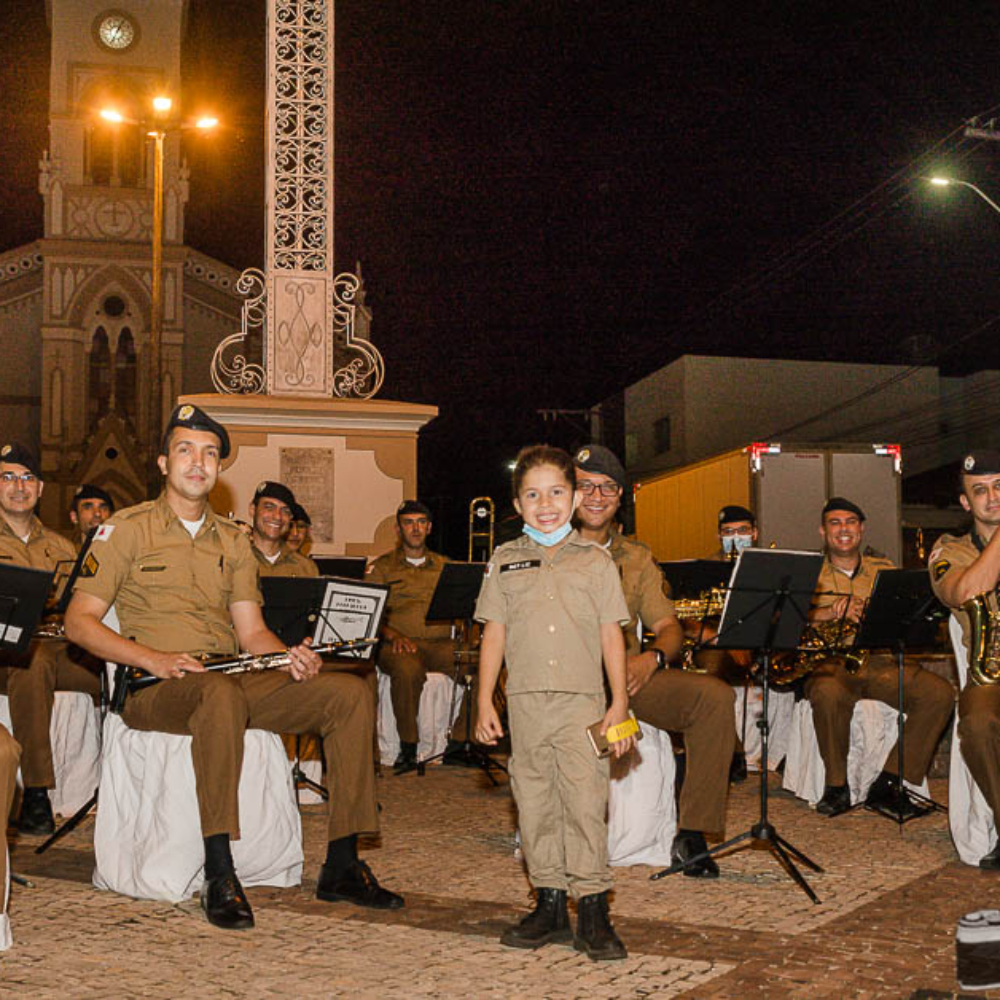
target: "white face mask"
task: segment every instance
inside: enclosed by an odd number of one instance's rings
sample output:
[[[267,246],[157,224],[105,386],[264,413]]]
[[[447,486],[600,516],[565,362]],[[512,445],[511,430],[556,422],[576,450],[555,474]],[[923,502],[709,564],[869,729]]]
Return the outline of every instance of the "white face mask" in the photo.
[[[724,552],[728,554],[734,552],[738,554],[752,545],[752,535],[748,534],[744,535],[723,536],[722,539]]]

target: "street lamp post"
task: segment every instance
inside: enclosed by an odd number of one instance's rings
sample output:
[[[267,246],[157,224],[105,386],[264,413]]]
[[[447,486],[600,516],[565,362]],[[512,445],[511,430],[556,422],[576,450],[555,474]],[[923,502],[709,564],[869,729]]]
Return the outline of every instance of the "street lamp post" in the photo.
[[[150,388],[150,399],[148,415],[149,460],[150,485],[155,490],[159,477],[156,461],[161,434],[163,399],[162,341],[163,337],[163,203],[164,195],[164,142],[167,135],[194,128],[204,131],[214,128],[219,122],[213,117],[202,117],[192,124],[168,120],[173,101],[167,96],[156,96],[152,102],[153,114],[150,120],[141,122],[127,118],[115,109],[105,109],[100,112],[101,118],[113,124],[127,123],[139,125],[145,129],[147,137],[153,140],[153,212],[151,238],[151,274],[149,359],[147,369]]]
[[[983,200],[996,212],[1000,215],[1000,206],[987,195],[978,187],[968,182],[939,176],[927,178],[931,184],[942,187],[953,186],[959,186],[967,188],[973,191]]]

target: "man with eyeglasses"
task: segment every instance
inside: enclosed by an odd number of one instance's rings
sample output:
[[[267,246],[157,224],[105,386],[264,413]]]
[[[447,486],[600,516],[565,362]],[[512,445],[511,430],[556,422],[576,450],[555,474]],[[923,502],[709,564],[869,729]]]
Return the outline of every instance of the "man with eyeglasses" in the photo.
[[[723,833],[729,769],[735,739],[733,690],[718,678],[667,668],[668,662],[679,654],[683,637],[667,584],[648,547],[622,534],[616,521],[626,485],[625,471],[616,455],[603,445],[587,444],[575,454],[577,488],[582,497],[575,516],[580,537],[606,547],[619,570],[631,621],[624,631],[627,651],[627,688],[636,718],[659,729],[683,734],[688,764],[679,802],[678,828],[671,850],[673,863],[685,862],[706,850],[705,833]],[[710,858],[684,869],[685,876],[711,878],[719,876],[718,865]],[[641,649],[640,628],[654,636],[645,650]]]
[[[54,831],[54,819],[47,789],[55,787],[50,728],[56,690],[81,691],[97,699],[100,689],[97,674],[70,660],[66,641],[34,640],[27,653],[15,659],[4,658],[0,667],[0,690],[8,696],[13,735],[22,748],[21,769],[24,788],[18,829],[26,835],[47,835]],[[62,536],[46,528],[34,513],[44,487],[37,458],[27,446],[14,442],[0,447],[0,563],[56,572],[55,598],[76,559],[75,547]]]
[[[378,656],[378,667],[390,677],[390,694],[400,741],[400,752],[393,766],[396,773],[405,773],[416,766],[418,738],[417,718],[420,698],[428,671],[451,673],[454,663],[454,644],[449,623],[427,624],[426,614],[447,558],[430,550],[426,543],[433,527],[430,509],[417,500],[405,500],[396,511],[397,547],[378,557],[368,566],[367,573],[372,582],[389,586],[383,640]]]

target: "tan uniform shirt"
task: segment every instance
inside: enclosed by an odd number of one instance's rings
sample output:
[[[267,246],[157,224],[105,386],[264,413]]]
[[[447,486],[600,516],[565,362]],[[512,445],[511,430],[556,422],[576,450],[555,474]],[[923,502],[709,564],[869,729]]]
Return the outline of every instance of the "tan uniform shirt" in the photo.
[[[631,617],[613,560],[601,545],[583,540],[574,530],[563,544],[553,550],[523,536],[496,549],[487,568],[475,611],[476,620],[497,622],[506,626],[505,657],[508,669],[507,695],[541,691],[592,694],[603,694],[602,651],[599,625],[610,621],[626,626]]]
[[[932,588],[936,596],[943,602],[941,591],[942,585],[950,573],[963,570],[976,561],[980,553],[970,533],[960,537],[947,534],[941,535],[929,557],[929,570]],[[964,645],[969,652],[969,618],[967,613],[960,608],[951,608],[961,625]],[[998,602],[996,590],[989,597],[989,603],[994,611],[998,610]]]
[[[45,527],[37,517],[32,516],[30,531],[27,542],[23,541],[14,531],[4,517],[0,516],[0,565],[12,565],[55,572],[53,596],[58,597],[62,586],[71,572],[76,559],[76,550],[72,543],[57,533]]]
[[[669,587],[648,546],[615,532],[611,538],[608,549],[620,574],[625,599],[630,616],[630,620],[624,631],[628,655],[641,653],[641,644],[638,631],[639,622],[648,629],[663,619],[675,615],[674,605],[669,595]]]
[[[877,574],[880,570],[896,568],[891,560],[883,557],[871,556],[861,556],[858,567],[853,574],[849,574],[833,566],[828,557],[824,556],[812,605],[812,609],[821,609],[829,607],[843,596],[854,597],[865,600],[869,598]],[[849,644],[854,641],[851,635]]]
[[[239,649],[229,610],[231,604],[246,601],[261,603],[256,562],[249,541],[236,526],[206,506],[204,522],[193,539],[162,495],[159,499],[119,511],[98,532],[75,588],[116,606],[122,635],[161,651],[232,655]]]
[[[257,562],[260,577],[319,577],[319,570],[317,565],[313,560],[283,546],[281,548],[277,559],[272,563],[261,550],[251,543],[252,550]]]
[[[429,639],[450,638],[451,624],[428,624],[424,620],[444,565],[450,561],[444,556],[425,549],[425,561],[417,567],[406,560],[401,545],[395,549],[376,558],[367,569],[367,575],[372,582],[389,586],[385,624],[411,639]]]

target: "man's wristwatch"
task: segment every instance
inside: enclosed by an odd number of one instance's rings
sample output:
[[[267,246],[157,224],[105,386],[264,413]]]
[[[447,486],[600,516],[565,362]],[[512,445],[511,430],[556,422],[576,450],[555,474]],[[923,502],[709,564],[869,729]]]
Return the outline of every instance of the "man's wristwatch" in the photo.
[[[667,669],[667,659],[665,654],[660,648],[653,648],[652,651],[656,658],[658,669]]]

